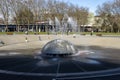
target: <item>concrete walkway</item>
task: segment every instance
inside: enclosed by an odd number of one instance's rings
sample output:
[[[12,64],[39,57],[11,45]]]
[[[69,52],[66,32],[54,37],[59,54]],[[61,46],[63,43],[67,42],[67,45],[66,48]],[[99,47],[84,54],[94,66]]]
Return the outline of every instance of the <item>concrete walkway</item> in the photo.
[[[4,42],[5,44],[4,46],[0,47],[0,50],[11,50],[26,49],[33,49],[42,48],[47,42],[52,40],[55,39],[62,39],[67,40],[71,42],[75,45],[84,46],[98,46],[107,48],[111,48],[120,49],[120,38],[105,37],[89,36],[84,36],[76,35],[75,39],[74,37],[73,39],[73,35],[67,35],[69,36],[65,35],[0,35],[0,40]],[[26,42],[26,37],[27,39],[28,42]]]

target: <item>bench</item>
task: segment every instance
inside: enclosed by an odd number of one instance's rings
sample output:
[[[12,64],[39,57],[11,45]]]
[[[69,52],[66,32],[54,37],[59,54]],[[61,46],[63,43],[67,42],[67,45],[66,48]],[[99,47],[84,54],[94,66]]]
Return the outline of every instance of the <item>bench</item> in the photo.
[[[13,35],[13,32],[8,32],[5,34],[9,35]]]
[[[96,36],[102,36],[102,34],[96,34]]]
[[[87,34],[80,34],[85,36]]]

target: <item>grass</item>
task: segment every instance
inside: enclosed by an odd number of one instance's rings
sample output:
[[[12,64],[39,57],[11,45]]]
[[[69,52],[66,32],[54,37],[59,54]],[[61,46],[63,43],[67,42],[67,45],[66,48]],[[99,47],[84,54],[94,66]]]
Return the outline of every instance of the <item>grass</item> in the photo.
[[[113,35],[117,36],[120,35],[120,33],[112,33],[100,32],[93,32],[93,35],[99,34],[106,35]],[[0,35],[5,35],[10,33],[15,34],[25,34],[25,32],[0,32]],[[46,34],[47,36],[47,32],[37,32],[36,34],[43,35],[41,34]],[[83,34],[90,35],[90,32],[80,32],[80,34]],[[36,33],[33,32],[29,32],[27,33],[33,35]],[[72,32],[70,33],[68,34],[75,34]],[[60,34],[60,33],[59,32],[59,34]],[[78,34],[79,34],[79,33],[78,32]]]
[[[0,35],[2,35],[6,34],[6,32],[0,32]]]
[[[31,35],[38,34],[48,34],[45,32],[35,32],[37,33],[33,32],[28,32],[28,34],[33,34]],[[25,34],[25,32],[13,32],[16,34]]]
[[[115,36],[120,35],[120,33],[112,33],[100,32],[93,32],[93,35],[99,34],[106,35],[117,35]],[[91,32],[81,32],[81,34],[91,35],[90,34]]]
[[[25,32],[0,32],[0,35],[13,34],[25,34]],[[31,35],[38,34],[47,34],[47,32],[38,32],[36,33],[32,32],[28,32],[28,34],[33,34]]]

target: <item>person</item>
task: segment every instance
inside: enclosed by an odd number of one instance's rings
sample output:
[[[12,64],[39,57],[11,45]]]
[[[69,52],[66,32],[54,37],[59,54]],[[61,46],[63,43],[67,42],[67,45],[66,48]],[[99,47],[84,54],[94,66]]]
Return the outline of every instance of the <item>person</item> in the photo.
[[[28,35],[28,31],[25,31],[25,34]]]
[[[28,40],[28,39],[29,38],[25,37],[25,41],[27,44]]]
[[[93,34],[93,29],[91,32],[91,37]]]
[[[39,39],[41,42],[41,37],[39,35]]]

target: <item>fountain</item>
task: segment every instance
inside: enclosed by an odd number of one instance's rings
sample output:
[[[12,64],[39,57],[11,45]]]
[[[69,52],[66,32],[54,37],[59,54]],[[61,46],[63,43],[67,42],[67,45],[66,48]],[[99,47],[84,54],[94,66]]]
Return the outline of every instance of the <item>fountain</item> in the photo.
[[[87,42],[94,39],[83,37],[86,39],[81,38],[71,39],[71,37],[66,37],[67,40],[59,39],[55,39],[55,38],[44,45],[42,49],[33,49],[35,50],[29,49],[28,51],[26,50],[21,50],[18,52],[14,51],[0,51],[0,80],[10,80],[8,79],[15,80],[41,80],[72,80],[80,80],[82,79],[83,80],[87,78],[89,80],[114,80],[109,78],[114,76],[114,77],[116,80],[120,78],[119,76],[120,72],[120,59],[118,55],[119,55],[120,50],[112,49],[90,46],[91,45]],[[69,17],[66,13],[61,21],[58,21],[60,20],[56,17],[55,16],[55,21],[52,21],[49,17],[49,25],[52,25],[52,31],[56,33],[61,32],[61,34],[65,33],[70,34],[68,33],[69,31],[76,32],[77,30],[77,22],[71,17]],[[28,46],[34,44],[33,46],[36,45],[36,40],[35,42],[25,43],[25,47],[26,45]],[[40,44],[46,40],[42,40],[41,42],[41,37],[39,36]],[[14,44],[13,47],[14,48],[17,46],[19,46],[19,44]],[[79,42],[83,43],[84,45],[79,44],[78,46]],[[72,42],[75,43],[77,44],[75,45],[73,45]],[[3,43],[1,40],[0,44],[4,44]],[[118,56],[116,57],[115,58],[115,53]],[[10,46],[11,47],[10,45],[9,45],[5,47],[5,48]],[[20,46],[23,46],[21,43]],[[40,47],[39,45],[36,46]]]
[[[70,56],[75,54],[76,52],[77,54],[77,50],[73,44],[65,40],[58,39],[54,39],[56,40],[51,41],[44,46],[41,52],[44,56],[59,56],[57,57],[62,56]]]
[[[55,29],[56,35],[59,31],[60,33],[61,27],[61,26],[60,22],[56,16],[55,19]]]
[[[47,79],[54,80],[74,80],[78,79],[78,80],[82,79],[86,79],[86,78],[90,80],[90,79],[94,80],[98,79],[107,80],[108,77],[114,76],[119,74],[120,70],[120,66],[119,61],[115,61],[115,63],[110,56],[113,56],[103,50],[103,54],[98,52],[95,52],[85,51],[81,48],[74,46],[71,42],[64,40],[60,39],[56,39],[47,43],[42,49],[37,52],[37,54],[29,55],[25,55],[26,52],[22,52],[22,54],[18,54],[14,52],[1,52],[0,54],[7,54],[0,56],[0,79],[3,80],[13,79],[18,80],[24,80],[22,79],[29,80],[49,80]],[[108,58],[106,55],[102,55],[105,53],[110,55]],[[120,78],[118,77],[117,77],[116,80]],[[28,50],[30,51],[28,52],[34,52],[32,51]],[[98,50],[100,49],[97,49],[94,51]],[[10,54],[12,55],[6,55],[9,54]],[[13,54],[10,53],[15,53]],[[108,79],[111,80],[113,79]]]
[[[52,30],[56,32],[56,34],[59,32],[61,32],[61,34],[67,33],[67,36],[69,32],[77,32],[77,21],[75,20],[71,17],[69,17],[66,13],[63,17],[62,21],[60,21],[56,16],[55,18],[55,22],[54,20],[55,24],[54,22],[55,28]],[[50,23],[52,22],[53,23],[51,19],[49,17],[49,25],[50,25],[54,26]]]
[[[49,25],[53,26],[51,27],[53,28],[49,31],[52,32],[53,35],[55,32],[54,23],[49,17],[48,19]]]

